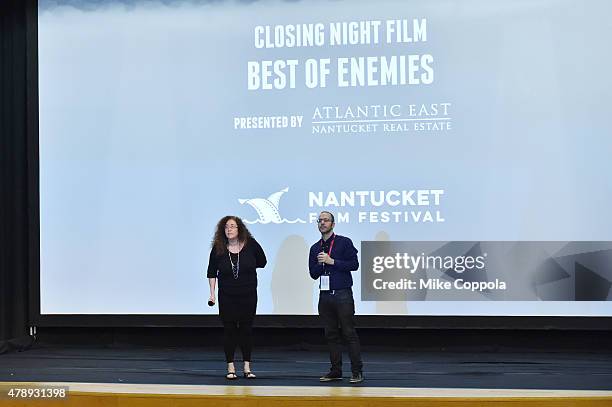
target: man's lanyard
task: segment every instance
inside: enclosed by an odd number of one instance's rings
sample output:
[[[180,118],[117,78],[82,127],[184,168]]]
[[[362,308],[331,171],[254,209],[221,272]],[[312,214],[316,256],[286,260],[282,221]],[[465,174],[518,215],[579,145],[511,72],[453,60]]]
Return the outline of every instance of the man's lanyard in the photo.
[[[322,266],[323,268],[323,273],[320,278],[319,283],[319,287],[320,291],[329,291],[330,289],[330,277],[325,267],[325,266],[324,262]],[[329,256],[331,254],[335,240],[336,235],[334,233],[333,236],[327,255]],[[323,251],[323,244],[324,242],[322,237],[320,244],[320,251]]]
[[[330,255],[331,255],[332,250],[335,240],[335,238],[336,236],[334,232],[332,240],[330,244],[329,250],[327,254]],[[323,239],[322,237],[320,244],[320,251],[323,251]]]

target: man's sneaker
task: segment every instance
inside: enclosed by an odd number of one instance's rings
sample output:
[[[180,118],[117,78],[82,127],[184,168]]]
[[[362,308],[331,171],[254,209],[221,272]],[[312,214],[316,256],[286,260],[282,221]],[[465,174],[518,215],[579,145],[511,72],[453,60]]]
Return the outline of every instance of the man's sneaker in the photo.
[[[362,372],[357,372],[359,373],[353,373],[350,379],[350,383],[352,383],[354,384],[362,382],[364,379]]]
[[[342,374],[338,372],[329,372],[329,373],[319,378],[320,382],[327,382],[339,380],[342,380]]]

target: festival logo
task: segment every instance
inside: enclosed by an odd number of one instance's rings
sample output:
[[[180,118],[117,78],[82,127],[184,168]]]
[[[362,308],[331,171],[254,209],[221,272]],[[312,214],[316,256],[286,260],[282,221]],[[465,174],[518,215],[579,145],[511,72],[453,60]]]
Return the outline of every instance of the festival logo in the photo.
[[[248,204],[256,211],[258,218],[254,220],[244,220],[245,223],[252,224],[259,223],[266,224],[273,223],[277,224],[284,223],[288,223],[292,224],[297,223],[306,223],[306,221],[299,218],[292,220],[282,218],[280,213],[279,206],[280,200],[283,195],[289,191],[289,187],[287,187],[277,192],[274,192],[266,198],[238,199],[240,204]]]

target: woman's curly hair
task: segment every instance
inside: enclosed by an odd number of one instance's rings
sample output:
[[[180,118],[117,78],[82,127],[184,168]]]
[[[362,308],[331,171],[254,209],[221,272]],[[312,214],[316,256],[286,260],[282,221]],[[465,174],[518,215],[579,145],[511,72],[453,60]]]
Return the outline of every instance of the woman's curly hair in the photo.
[[[226,223],[230,220],[234,220],[236,222],[238,229],[238,240],[242,243],[248,242],[248,240],[253,238],[250,232],[246,226],[240,218],[232,215],[228,215],[220,219],[217,224],[216,229],[211,246],[213,247],[217,255],[221,255],[225,252],[228,240],[225,234],[225,227]]]

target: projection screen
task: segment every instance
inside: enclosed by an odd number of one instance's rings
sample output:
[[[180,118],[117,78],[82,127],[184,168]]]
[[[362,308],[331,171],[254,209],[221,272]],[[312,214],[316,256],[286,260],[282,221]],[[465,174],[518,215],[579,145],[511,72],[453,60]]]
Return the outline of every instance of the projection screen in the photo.
[[[308,274],[308,250],[320,237],[316,222],[321,209],[336,215],[336,233],[350,238],[359,251],[360,269],[352,273],[357,315],[490,316],[612,316],[612,232],[610,166],[612,135],[607,122],[612,94],[610,42],[612,3],[603,0],[455,1],[322,1],[149,1],[39,0],[40,315],[73,314],[214,314],[218,310],[207,306],[208,282],[205,275],[215,224],[226,214],[241,216],[266,253],[268,265],[258,272],[258,314],[317,315],[318,284]]]

